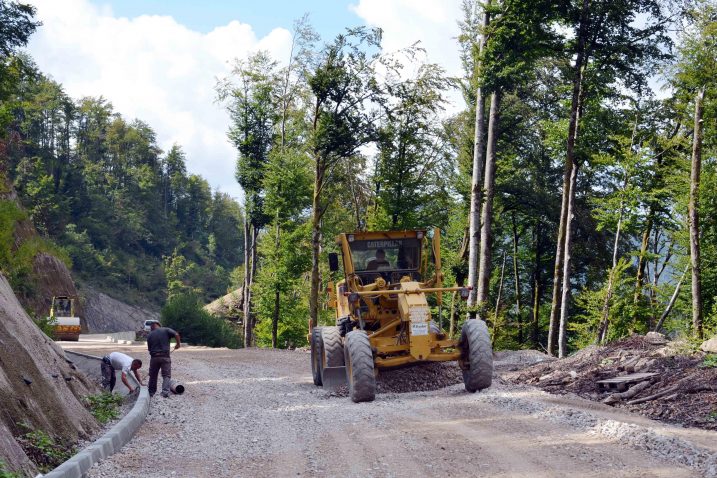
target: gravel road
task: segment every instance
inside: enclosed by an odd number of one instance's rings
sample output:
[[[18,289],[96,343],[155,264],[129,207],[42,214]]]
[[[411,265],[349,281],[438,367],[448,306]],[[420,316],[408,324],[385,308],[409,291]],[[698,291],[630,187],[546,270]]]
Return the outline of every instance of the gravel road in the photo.
[[[715,455],[708,448],[715,435],[700,431],[672,429],[640,417],[626,415],[575,399],[553,397],[530,387],[509,385],[496,376],[493,387],[477,395],[465,393],[461,383],[436,390],[404,393],[379,393],[373,403],[354,404],[347,399],[312,385],[308,353],[295,351],[201,349],[188,347],[173,354],[174,377],[186,384],[186,394],[163,399],[158,394],[152,401],[150,415],[136,436],[121,452],[92,467],[89,477],[269,477],[282,476],[421,477],[425,476],[456,477],[542,477],[565,476],[657,477],[715,476]],[[146,350],[134,345],[118,348],[143,359]],[[515,369],[515,356],[503,355],[504,365]]]

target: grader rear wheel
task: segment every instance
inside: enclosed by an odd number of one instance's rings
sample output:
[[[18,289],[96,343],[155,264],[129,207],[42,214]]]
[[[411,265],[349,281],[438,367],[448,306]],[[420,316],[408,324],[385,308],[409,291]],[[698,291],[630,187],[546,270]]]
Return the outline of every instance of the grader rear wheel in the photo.
[[[490,387],[492,382],[493,368],[493,357],[490,337],[487,326],[483,320],[477,319],[469,319],[463,325],[460,344],[461,344],[461,366],[463,370],[463,376],[465,388],[467,391],[472,393]]]
[[[322,356],[321,352],[323,343],[322,342],[321,327],[313,327],[311,335],[311,363],[313,382],[315,386],[322,386],[321,367]]]
[[[373,354],[368,336],[362,330],[355,330],[346,334],[346,341],[344,349],[345,355],[346,373],[349,386],[349,394],[352,401],[357,403],[362,402],[373,401],[375,397],[376,382],[375,382]]]

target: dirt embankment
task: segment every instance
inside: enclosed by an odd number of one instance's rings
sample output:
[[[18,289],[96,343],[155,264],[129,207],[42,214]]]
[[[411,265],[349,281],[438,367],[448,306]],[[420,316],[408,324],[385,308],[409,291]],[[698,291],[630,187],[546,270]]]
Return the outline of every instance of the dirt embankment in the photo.
[[[205,310],[214,316],[226,319],[237,323],[241,318],[243,301],[242,288],[239,288],[217,299],[204,307]]]
[[[54,437],[61,443],[72,444],[80,438],[85,438],[97,427],[97,423],[80,401],[81,397],[97,391],[95,386],[65,360],[64,353],[38,329],[21,305],[4,277],[0,274],[0,404],[0,455],[12,469],[20,469],[32,474],[37,471],[15,438],[23,432],[19,424],[24,422],[33,429],[42,430]]]
[[[159,320],[160,316],[158,312],[127,304],[111,297],[85,284],[81,284],[80,295],[82,299],[84,310],[84,317],[89,333],[107,333],[129,331],[136,331],[141,329],[145,320]]]
[[[38,318],[48,316],[53,296],[61,296],[78,297],[78,292],[69,270],[61,260],[49,254],[41,252],[34,257],[32,267],[32,274],[30,288],[23,293],[18,293],[18,298],[25,309]],[[30,219],[24,219],[15,223],[13,235],[16,250],[24,243],[38,238],[38,234]],[[18,197],[12,186],[0,178],[0,192],[0,200],[12,201],[21,207]],[[83,319],[84,313],[81,301],[75,301],[75,312],[81,319],[82,333],[88,333],[87,325]]]
[[[676,352],[674,344],[655,344],[644,337],[636,335],[610,344],[604,347],[590,346],[567,358],[537,365],[505,375],[511,382],[534,385],[546,391],[557,394],[573,393],[579,396],[644,415],[654,419],[717,431],[717,367],[705,363],[706,354],[700,352],[687,355]],[[597,381],[626,376],[635,373],[655,374],[646,380],[632,383],[621,390],[602,390]]]

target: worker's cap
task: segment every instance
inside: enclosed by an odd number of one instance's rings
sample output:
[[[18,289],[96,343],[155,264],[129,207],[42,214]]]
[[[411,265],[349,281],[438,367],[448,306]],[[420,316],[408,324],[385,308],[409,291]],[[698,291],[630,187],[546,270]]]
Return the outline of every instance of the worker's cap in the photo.
[[[148,320],[147,323],[149,325],[157,324],[157,325],[161,326],[161,323],[157,320]]]

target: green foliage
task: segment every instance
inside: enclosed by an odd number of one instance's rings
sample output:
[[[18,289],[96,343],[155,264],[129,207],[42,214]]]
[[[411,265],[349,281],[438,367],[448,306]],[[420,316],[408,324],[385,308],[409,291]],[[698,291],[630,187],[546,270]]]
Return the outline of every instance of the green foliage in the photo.
[[[292,348],[306,345],[308,310],[308,284],[305,278],[305,272],[309,270],[311,265],[310,233],[309,224],[305,223],[301,226],[293,229],[287,228],[283,233],[277,248],[275,238],[267,234],[260,243],[261,265],[254,285],[255,309],[257,319],[256,334],[256,342],[258,346],[272,347],[272,332],[275,325],[277,332],[277,348]],[[278,309],[276,301],[277,291],[279,295]],[[273,324],[276,313],[277,323]]]
[[[71,266],[71,259],[64,250],[45,238],[35,236],[25,240],[17,247],[15,243],[14,233],[18,222],[26,219],[26,215],[11,201],[0,200],[0,270],[8,279],[16,293],[27,295],[31,294],[34,289],[35,279],[33,269],[34,258],[40,253],[45,253],[55,256],[67,265]]]
[[[23,475],[19,472],[15,472],[11,471],[7,468],[8,465],[2,460],[0,460],[0,478],[22,478]]]
[[[174,329],[180,333],[183,339],[189,343],[214,347],[225,347],[235,349],[241,346],[241,339],[235,327],[227,321],[213,316],[204,310],[200,301],[196,295],[183,293],[173,296],[162,309],[161,316],[163,325]]]
[[[54,340],[55,336],[55,320],[47,316],[43,316],[39,317],[33,317],[33,320],[35,323],[46,336],[53,340]]]
[[[58,466],[72,456],[75,451],[74,447],[57,443],[55,439],[42,430],[35,430],[28,424],[23,422],[18,425],[25,432],[16,439],[28,457],[38,468],[42,473],[46,473]]]
[[[445,104],[444,95],[449,83],[442,69],[436,65],[428,64],[420,67],[415,77],[389,86],[388,93],[393,101],[387,106],[387,114],[379,132],[379,152],[374,173],[371,181],[376,192],[376,206],[370,214],[368,225],[370,229],[383,230],[409,229],[423,227],[428,224],[446,226],[445,210],[449,207],[452,200],[450,196],[451,185],[449,180],[454,167],[450,151],[446,146],[443,127],[439,116]]]
[[[636,322],[633,308],[634,278],[627,274],[631,265],[628,259],[620,259],[613,273],[613,292],[609,302],[608,320],[610,325],[608,340],[612,341],[633,333],[647,333],[645,322]],[[605,283],[600,289],[583,289],[575,299],[579,312],[571,325],[571,329],[574,333],[571,343],[572,347],[579,349],[595,342],[597,329],[604,317],[609,284]]]
[[[703,361],[700,365],[701,368],[717,368],[717,355],[711,354],[705,357]]]
[[[84,397],[85,404],[92,414],[99,422],[104,424],[113,419],[118,417],[119,413],[119,407],[122,403],[123,399],[119,394],[115,394],[108,392],[101,392],[101,393]]]

